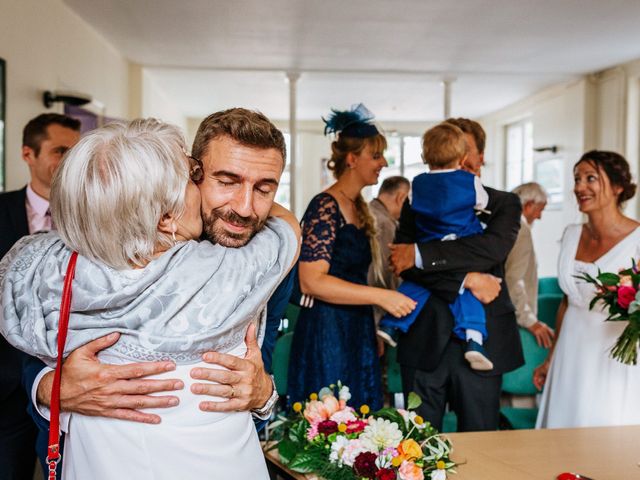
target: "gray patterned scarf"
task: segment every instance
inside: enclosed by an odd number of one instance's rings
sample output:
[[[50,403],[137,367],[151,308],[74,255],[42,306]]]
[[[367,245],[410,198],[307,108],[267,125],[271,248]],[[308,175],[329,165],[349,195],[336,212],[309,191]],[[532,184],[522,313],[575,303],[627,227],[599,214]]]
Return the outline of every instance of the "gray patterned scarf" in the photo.
[[[112,332],[121,332],[121,339],[109,350],[134,361],[149,361],[169,359],[181,364],[198,362],[205,351],[227,352],[242,343],[249,322],[263,318],[267,301],[292,264],[297,248],[297,240],[291,228],[283,220],[270,219],[264,228],[243,248],[227,248],[207,242],[190,241],[179,244],[152,261],[142,270],[119,271],[83,257],[78,258],[72,289],[72,302],[65,356],[86,343]],[[15,347],[52,365],[57,358],[57,331],[63,281],[71,251],[63,243],[55,232],[28,236],[19,241],[0,263],[0,333]]]

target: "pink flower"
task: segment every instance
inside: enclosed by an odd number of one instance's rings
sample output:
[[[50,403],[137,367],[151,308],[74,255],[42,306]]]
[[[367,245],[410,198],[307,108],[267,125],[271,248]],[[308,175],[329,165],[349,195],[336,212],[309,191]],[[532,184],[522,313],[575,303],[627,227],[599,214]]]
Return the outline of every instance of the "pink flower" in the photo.
[[[336,412],[331,415],[330,419],[338,423],[343,423],[347,424],[348,422],[355,421],[357,418],[353,412],[353,408],[347,407]]]
[[[364,429],[368,424],[366,421],[358,420],[353,420],[355,421],[351,421],[347,422],[347,433],[354,433],[363,431]]]
[[[312,400],[307,403],[305,408],[303,414],[306,420],[311,424],[316,424],[322,421],[327,420],[330,416],[323,402],[316,400]]]
[[[307,430],[307,440],[312,441],[315,437],[319,435],[318,428],[318,423],[315,423],[310,425],[310,426]]]
[[[341,409],[340,404],[336,397],[332,395],[328,395],[322,398],[322,402],[329,416]]]
[[[424,480],[424,475],[423,470],[412,461],[404,461],[398,470],[400,480]]]
[[[636,289],[632,286],[620,286],[617,291],[617,295],[618,297],[617,302],[620,307],[624,309],[628,309],[630,304],[635,298],[636,294]]]

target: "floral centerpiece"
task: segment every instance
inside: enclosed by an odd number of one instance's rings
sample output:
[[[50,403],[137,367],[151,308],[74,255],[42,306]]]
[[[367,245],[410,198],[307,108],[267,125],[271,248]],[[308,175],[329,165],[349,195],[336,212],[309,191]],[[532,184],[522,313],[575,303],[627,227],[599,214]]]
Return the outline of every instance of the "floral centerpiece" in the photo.
[[[282,461],[289,469],[304,473],[314,473],[327,480],[356,480],[363,479],[386,480],[445,480],[448,472],[454,472],[455,465],[449,458],[452,448],[451,443],[413,411],[421,402],[415,393],[410,394],[408,410],[387,408],[371,413],[368,406],[362,405],[357,411],[347,403],[351,396],[348,387],[339,383],[323,388],[303,403],[298,402],[293,405],[293,412],[286,416],[280,416],[273,425],[277,440],[276,444]]]
[[[598,303],[609,312],[606,321],[622,321],[629,322],[611,350],[611,357],[625,364],[637,365],[638,348],[640,344],[640,274],[637,264],[632,259],[632,268],[621,270],[618,274],[598,271],[598,275],[594,277],[586,273],[576,277],[596,286],[596,293],[589,306],[592,310]]]

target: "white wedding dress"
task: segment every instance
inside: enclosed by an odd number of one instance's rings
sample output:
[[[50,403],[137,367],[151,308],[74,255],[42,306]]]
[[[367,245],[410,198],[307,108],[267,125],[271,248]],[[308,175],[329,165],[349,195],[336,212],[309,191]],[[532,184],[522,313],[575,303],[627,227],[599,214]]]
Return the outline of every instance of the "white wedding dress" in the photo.
[[[610,358],[610,350],[625,327],[627,322],[605,322],[606,315],[597,304],[591,312],[588,307],[595,293],[594,286],[574,277],[584,272],[596,276],[599,269],[604,272],[617,272],[621,269],[630,267],[632,257],[637,262],[640,258],[640,228],[636,229],[592,264],[575,260],[582,225],[570,225],[565,231],[560,252],[558,273],[560,286],[568,298],[568,304],[542,396],[536,428],[566,428],[640,424],[640,366],[628,366]]]
[[[196,395],[190,392],[190,385],[198,382],[190,377],[190,370],[196,367],[215,368],[217,366],[201,363],[175,366],[177,370],[150,377],[156,379],[167,378],[183,380],[185,386],[183,390],[170,392],[181,400],[177,407],[143,410],[161,416],[162,423],[153,425],[106,418],[71,414],[67,425],[63,456],[62,478],[69,480],[246,480],[268,480],[269,476],[255,427],[250,412],[215,413],[199,411],[198,404],[203,401],[216,401],[216,397]],[[129,363],[131,359],[101,354],[100,359],[105,363],[115,364]],[[247,350],[243,343],[228,353],[242,357]]]

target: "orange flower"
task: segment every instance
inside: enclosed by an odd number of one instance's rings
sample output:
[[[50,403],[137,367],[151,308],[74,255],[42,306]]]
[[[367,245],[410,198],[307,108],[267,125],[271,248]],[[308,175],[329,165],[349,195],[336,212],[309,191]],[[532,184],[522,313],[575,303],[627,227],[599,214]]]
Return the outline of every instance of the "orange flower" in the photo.
[[[408,460],[414,460],[422,458],[423,454],[422,450],[419,444],[415,440],[411,439],[408,439],[401,442],[398,448],[399,453],[403,456]]]
[[[304,410],[303,414],[306,420],[311,424],[315,424],[328,419],[329,415],[325,406],[323,403],[317,400],[313,400],[308,402]]]

